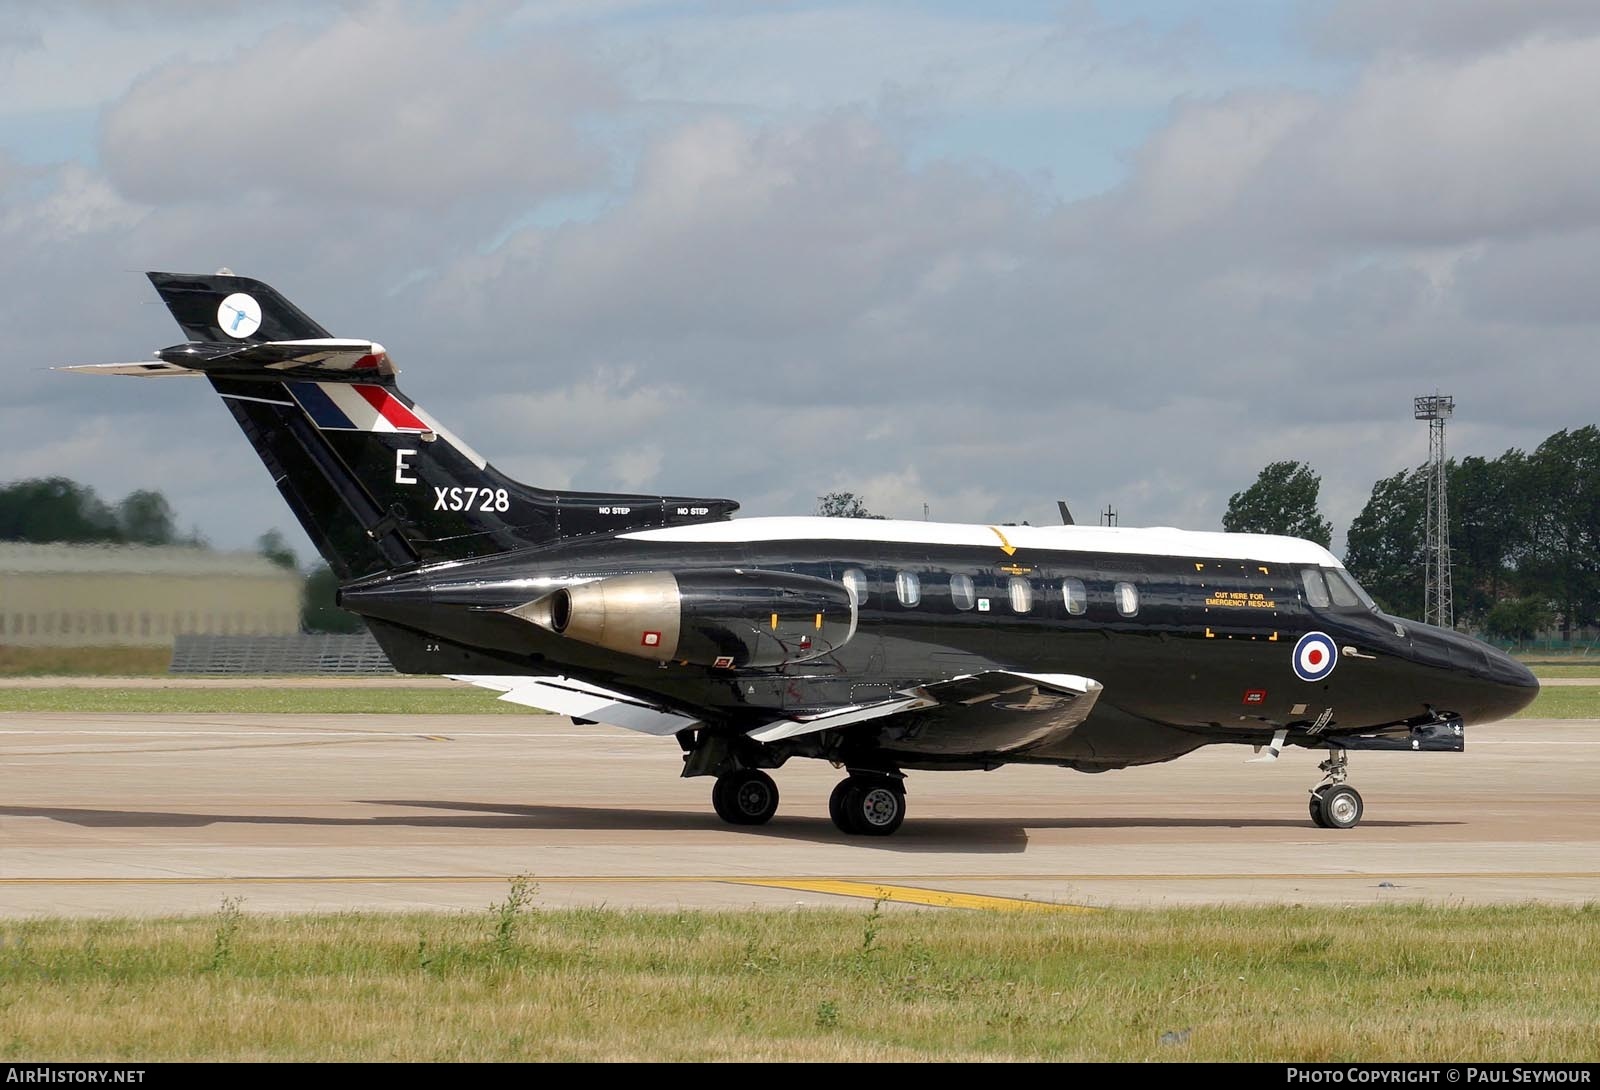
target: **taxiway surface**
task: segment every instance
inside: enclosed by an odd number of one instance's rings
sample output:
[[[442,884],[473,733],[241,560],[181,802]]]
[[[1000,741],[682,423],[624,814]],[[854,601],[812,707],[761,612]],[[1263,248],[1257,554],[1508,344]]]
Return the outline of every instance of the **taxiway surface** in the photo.
[[[728,828],[711,813],[708,779],[681,780],[675,742],[546,716],[132,715],[0,712],[0,916],[205,912],[238,895],[251,911],[478,908],[503,898],[509,876],[532,875],[541,905],[730,907],[857,903],[884,888],[894,900],[978,907],[1012,898],[1080,905],[1148,905],[1236,902],[1369,903],[1403,899],[1452,903],[1600,901],[1600,721],[1519,720],[1470,730],[1465,754],[1354,753],[1351,781],[1366,796],[1366,819],[1355,831],[1318,830],[1309,823],[1306,803],[1319,755],[1291,748],[1276,764],[1247,765],[1244,747],[1216,747],[1166,765],[1089,776],[1059,769],[1010,767],[989,773],[912,773],[906,826],[887,840],[845,838],[826,818],[826,795],[841,774],[823,763],[797,760],[775,774],[783,796],[778,817],[761,829]]]

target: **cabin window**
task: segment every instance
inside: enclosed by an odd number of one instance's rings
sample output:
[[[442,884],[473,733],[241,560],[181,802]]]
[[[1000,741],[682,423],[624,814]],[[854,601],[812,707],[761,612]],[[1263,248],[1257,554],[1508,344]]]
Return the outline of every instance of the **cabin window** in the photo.
[[[1121,616],[1130,618],[1137,615],[1139,608],[1139,596],[1137,588],[1130,582],[1119,582],[1115,584],[1114,599],[1118,612]]]
[[[919,578],[914,572],[899,571],[895,578],[896,594],[901,605],[908,608],[917,606],[920,602],[920,583]]]
[[[1315,608],[1328,608],[1331,604],[1328,588],[1320,570],[1307,568],[1301,571],[1302,582],[1308,604]]]
[[[975,606],[976,598],[973,580],[965,574],[956,574],[950,578],[950,593],[952,602],[957,610],[965,611],[970,610]]]
[[[1032,603],[1033,593],[1031,585],[1027,580],[1020,577],[1012,577],[1008,583],[1008,593],[1011,607],[1014,612],[1020,614],[1030,612]]]
[[[1375,613],[1382,612],[1377,604],[1371,597],[1347,571],[1339,569],[1329,572],[1329,579],[1342,581],[1355,596],[1362,606],[1368,610]]]
[[[1345,608],[1359,608],[1362,604],[1346,578],[1339,571],[1328,571],[1325,576],[1330,596],[1335,607]]]
[[[863,571],[857,568],[849,568],[844,571],[842,580],[854,603],[858,608],[865,603],[868,592],[868,585],[866,577]]]
[[[1073,578],[1063,579],[1062,589],[1065,606],[1068,614],[1076,616],[1085,614],[1087,606],[1087,596],[1085,584],[1080,580]]]

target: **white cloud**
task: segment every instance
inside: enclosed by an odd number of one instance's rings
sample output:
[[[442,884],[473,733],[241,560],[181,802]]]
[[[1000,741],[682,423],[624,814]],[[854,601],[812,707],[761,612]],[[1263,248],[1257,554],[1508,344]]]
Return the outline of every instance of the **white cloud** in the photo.
[[[890,42],[882,11],[689,19],[659,8],[630,30],[574,39],[570,9],[515,29],[504,9],[438,18],[429,9],[393,7],[323,15],[288,32],[267,27],[241,52],[155,72],[106,107],[104,165],[26,166],[0,154],[0,319],[11,354],[27,364],[135,357],[177,335],[134,269],[231,267],[268,280],[336,333],[380,337],[405,369],[404,388],[507,471],[541,485],[738,497],[749,515],[809,512],[824,491],[856,490],[884,514],[942,519],[1053,521],[1059,497],[1086,523],[1108,501],[1131,523],[1216,526],[1227,498],[1272,459],[1308,460],[1323,475],[1325,508],[1338,524],[1356,513],[1373,480],[1420,460],[1426,446],[1408,399],[1437,387],[1459,399],[1455,450],[1487,454],[1600,418],[1600,391],[1589,377],[1600,310],[1590,289],[1600,265],[1597,39],[1547,24],[1470,49],[1386,47],[1339,88],[1270,86],[1161,56],[1162,35],[1133,35],[1092,86],[1024,43],[1073,30],[911,16],[927,39]],[[0,480],[43,470],[76,473],[110,494],[157,486],[223,543],[242,544],[288,515],[229,420],[202,386],[103,383],[14,368],[12,402],[1,411]],[[914,149],[927,115],[982,119],[983,86],[1008,65],[1019,74],[996,94],[1056,116],[1074,93],[1148,103],[1179,94],[1164,122],[1128,160],[1126,182],[1098,199],[1062,203],[1044,181],[979,160],[931,161]],[[757,75],[783,27],[808,27],[807,46],[760,102]],[[837,68],[803,62],[843,26],[858,28]],[[586,199],[583,215],[564,220],[539,202],[573,187]],[[693,91],[698,103],[679,114],[642,102]],[[659,26],[665,67],[652,77],[644,39]],[[704,56],[682,48],[720,25],[727,40]],[[949,66],[963,28],[974,37],[971,67]],[[880,82],[863,63],[880,39],[888,62]],[[600,146],[612,150],[621,181],[601,170]]]
[[[1450,0],[1446,3],[1400,2],[1389,0],[1339,0],[1311,17],[1308,27],[1313,42],[1335,50],[1364,52],[1378,50],[1448,56],[1487,51],[1534,36],[1556,38],[1600,32],[1600,8],[1589,0]]]
[[[271,31],[255,40],[226,42],[224,60],[167,66],[143,77],[105,115],[102,148],[109,173],[126,192],[148,200],[227,199],[232,192],[266,192],[343,205],[375,203],[430,210],[515,194],[523,204],[597,180],[604,165],[599,151],[580,129],[585,113],[614,106],[618,95],[611,81],[565,41],[526,36],[495,37],[495,25],[479,7],[436,19],[411,17],[406,9],[386,6],[363,10],[309,35],[302,26]]]

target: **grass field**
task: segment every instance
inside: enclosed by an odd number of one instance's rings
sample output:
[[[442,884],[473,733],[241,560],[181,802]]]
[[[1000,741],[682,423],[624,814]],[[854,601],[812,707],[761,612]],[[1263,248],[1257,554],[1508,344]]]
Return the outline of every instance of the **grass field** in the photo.
[[[120,647],[53,648],[19,647],[0,645],[0,676],[112,676],[125,677],[158,675],[167,673],[172,657],[172,648]]]
[[[212,917],[145,921],[36,921],[5,925],[0,953],[0,1060],[193,1060],[836,1059],[1381,1060],[1592,1060],[1600,1046],[1600,908],[1217,908],[1069,915],[867,910],[746,913],[536,911],[533,888],[520,886],[488,912],[447,916],[254,917],[233,901]]]
[[[1515,718],[1554,718],[1559,719],[1600,718],[1600,686],[1545,687],[1531,706]]]
[[[0,712],[212,713],[399,714],[531,714],[533,710],[499,701],[493,693],[479,689],[385,689],[381,688],[164,690],[160,689],[59,689],[44,687],[0,690]],[[1519,718],[1600,718],[1600,685],[1546,688]]]
[[[1544,664],[1538,663],[1527,664],[1537,678],[1591,678],[1600,677],[1600,660],[1593,660],[1585,663]]]
[[[284,689],[80,689],[50,688],[0,689],[0,711],[144,713],[289,713],[322,714],[363,713],[395,715],[406,714],[539,714],[532,709],[499,701],[496,693],[463,685],[458,689],[396,689],[368,688]]]

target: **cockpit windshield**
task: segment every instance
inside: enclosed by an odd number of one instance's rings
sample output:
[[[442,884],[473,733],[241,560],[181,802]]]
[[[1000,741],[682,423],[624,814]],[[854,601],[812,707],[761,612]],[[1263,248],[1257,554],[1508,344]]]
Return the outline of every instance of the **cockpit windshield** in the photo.
[[[1301,580],[1307,603],[1314,609],[1364,609],[1375,613],[1379,611],[1375,602],[1345,570],[1331,568],[1307,568],[1301,570]]]

